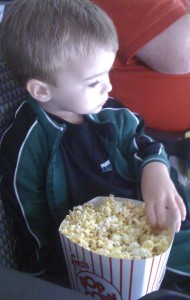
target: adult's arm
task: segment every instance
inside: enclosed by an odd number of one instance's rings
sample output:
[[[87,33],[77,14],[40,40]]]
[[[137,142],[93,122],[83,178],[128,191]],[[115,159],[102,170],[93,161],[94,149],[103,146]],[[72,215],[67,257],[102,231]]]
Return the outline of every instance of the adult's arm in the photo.
[[[157,36],[150,41],[137,52],[136,56],[150,67],[155,70],[162,73],[181,74],[186,73],[190,73],[190,15],[186,14],[176,21]]]

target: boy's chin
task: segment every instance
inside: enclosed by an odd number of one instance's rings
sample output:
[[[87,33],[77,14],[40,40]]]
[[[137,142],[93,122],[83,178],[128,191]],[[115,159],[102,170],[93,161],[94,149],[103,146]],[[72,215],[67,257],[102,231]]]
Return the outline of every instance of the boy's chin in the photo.
[[[97,107],[89,114],[95,114],[99,113],[102,109],[103,106],[101,105]]]

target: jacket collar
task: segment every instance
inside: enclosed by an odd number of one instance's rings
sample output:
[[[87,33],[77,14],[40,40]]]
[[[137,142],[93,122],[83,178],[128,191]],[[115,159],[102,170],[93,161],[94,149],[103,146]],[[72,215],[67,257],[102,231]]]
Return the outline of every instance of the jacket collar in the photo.
[[[37,102],[36,100],[35,100],[30,96],[28,100],[31,107],[33,111],[37,117],[37,119],[43,128],[45,132],[52,135],[52,137],[58,134],[58,135],[62,135],[65,130],[66,130],[67,126],[63,120],[62,124],[51,118],[40,106]],[[111,141],[115,136],[115,131],[114,129],[115,127],[112,122],[110,122],[104,121],[99,119],[99,114],[93,115],[89,114],[84,116],[92,123],[94,127],[98,129],[98,132],[102,135],[107,137],[107,139]]]

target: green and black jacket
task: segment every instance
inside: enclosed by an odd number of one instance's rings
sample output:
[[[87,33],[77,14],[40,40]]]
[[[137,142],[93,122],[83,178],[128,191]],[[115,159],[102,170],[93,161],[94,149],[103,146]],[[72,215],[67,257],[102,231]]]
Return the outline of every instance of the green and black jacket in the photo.
[[[17,255],[19,265],[21,270],[37,273],[43,272],[46,265],[50,240],[50,229],[52,221],[56,224],[57,230],[65,215],[68,213],[69,205],[67,186],[67,180],[72,180],[72,178],[66,179],[64,164],[60,147],[60,140],[64,141],[64,134],[67,129],[65,122],[61,124],[50,118],[32,98],[27,101],[23,102],[17,111],[15,117],[13,124],[7,129],[2,138],[0,150],[0,165],[2,172],[2,181],[1,185],[3,201],[6,210],[11,222],[15,237],[15,251]],[[140,182],[142,169],[147,164],[153,161],[159,161],[168,165],[167,156],[161,144],[154,141],[144,133],[144,123],[140,116],[133,113],[121,105],[115,99],[110,98],[104,108],[98,114],[86,116],[93,125],[95,129],[101,138],[103,144],[109,154],[110,161],[120,175],[127,181]]]

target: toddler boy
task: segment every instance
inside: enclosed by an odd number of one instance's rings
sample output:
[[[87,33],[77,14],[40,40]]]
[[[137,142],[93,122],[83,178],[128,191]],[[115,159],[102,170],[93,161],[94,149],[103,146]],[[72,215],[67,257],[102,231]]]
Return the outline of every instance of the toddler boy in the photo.
[[[168,211],[176,224],[176,232],[180,227],[181,222],[185,217],[185,207],[169,176],[167,157],[162,145],[154,141],[144,133],[144,125],[141,117],[131,112],[116,100],[107,96],[112,88],[109,78],[109,72],[112,67],[118,47],[117,35],[113,23],[106,13],[88,0],[16,0],[11,5],[2,23],[1,44],[7,62],[15,77],[28,91],[30,95],[28,101],[22,103],[16,113],[14,122],[7,130],[2,139],[0,151],[0,159],[2,171],[2,196],[6,211],[10,218],[15,237],[15,250],[20,270],[38,275],[49,269],[50,253],[55,253],[52,247],[61,248],[59,238],[56,245],[54,239],[58,234],[58,227],[65,216],[72,207],[81,204],[95,197],[113,194],[120,197],[139,198],[139,185],[146,206],[147,217],[152,226],[163,227],[167,225]]]

